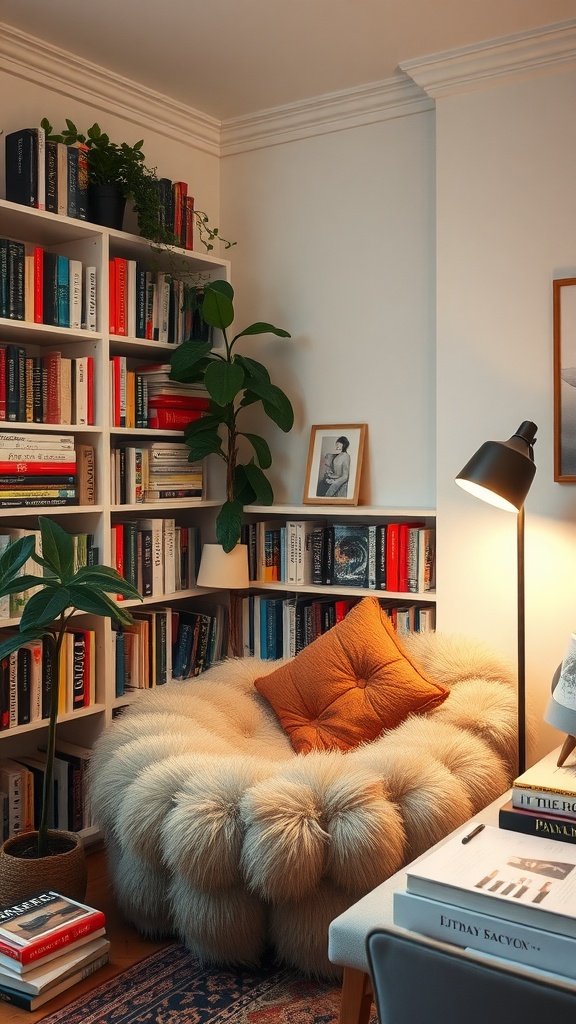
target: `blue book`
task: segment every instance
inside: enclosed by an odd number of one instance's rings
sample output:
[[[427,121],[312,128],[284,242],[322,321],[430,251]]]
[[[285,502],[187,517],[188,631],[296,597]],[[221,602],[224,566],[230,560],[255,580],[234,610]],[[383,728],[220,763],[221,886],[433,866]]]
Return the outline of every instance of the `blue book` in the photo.
[[[120,627],[115,632],[115,693],[116,697],[124,696],[125,691],[125,650],[124,633]]]
[[[69,276],[69,258],[58,254],[57,261],[57,325],[63,327],[70,327],[70,322]]]

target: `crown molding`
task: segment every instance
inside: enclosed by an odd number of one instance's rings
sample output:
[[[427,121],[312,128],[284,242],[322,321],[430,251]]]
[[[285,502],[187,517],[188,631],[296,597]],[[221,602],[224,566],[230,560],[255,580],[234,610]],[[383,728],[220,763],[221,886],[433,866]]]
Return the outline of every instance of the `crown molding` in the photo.
[[[87,104],[135,123],[141,127],[143,123],[162,135],[216,156],[220,155],[220,122],[173,99],[52,45],[5,24],[0,24],[0,68],[13,75],[51,89],[68,97],[72,95]]]
[[[472,46],[402,62],[398,67],[428,94],[433,99],[457,93],[499,85],[506,81],[557,71],[564,71],[576,68],[576,19],[513,35]]]
[[[353,89],[327,94],[310,100],[263,110],[253,114],[223,121],[221,128],[221,156],[227,156],[254,149],[267,147],[374,123],[433,109],[434,105],[409,79],[399,75],[393,78]]]

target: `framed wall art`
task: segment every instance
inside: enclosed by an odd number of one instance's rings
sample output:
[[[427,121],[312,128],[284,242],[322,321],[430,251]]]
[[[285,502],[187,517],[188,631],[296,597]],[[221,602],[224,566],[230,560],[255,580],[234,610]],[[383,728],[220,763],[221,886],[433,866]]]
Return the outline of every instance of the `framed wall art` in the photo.
[[[553,280],[554,391],[554,480],[558,482],[576,482],[576,278]]]
[[[343,425],[312,425],[303,500],[304,504],[321,504],[358,505],[362,461],[367,428],[366,424],[347,424]]]

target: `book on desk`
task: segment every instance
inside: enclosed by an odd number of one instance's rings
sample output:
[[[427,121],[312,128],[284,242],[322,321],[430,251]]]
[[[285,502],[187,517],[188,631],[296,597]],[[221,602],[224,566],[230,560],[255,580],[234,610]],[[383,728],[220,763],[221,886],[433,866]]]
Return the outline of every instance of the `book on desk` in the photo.
[[[537,968],[560,971],[576,979],[576,848],[547,839],[486,826],[468,843],[461,842],[472,830],[466,826],[441,846],[407,868],[406,892],[394,893],[394,923],[428,936],[497,955]]]

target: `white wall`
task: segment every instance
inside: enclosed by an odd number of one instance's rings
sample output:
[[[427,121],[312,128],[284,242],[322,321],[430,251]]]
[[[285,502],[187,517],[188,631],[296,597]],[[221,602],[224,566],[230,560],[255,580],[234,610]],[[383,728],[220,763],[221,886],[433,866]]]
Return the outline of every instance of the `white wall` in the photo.
[[[535,453],[537,473],[526,503],[526,592],[528,696],[539,736],[531,761],[561,742],[560,735],[541,722],[553,672],[563,658],[570,631],[576,627],[576,487],[553,482],[552,279],[576,274],[574,167],[576,163],[576,138],[573,127],[576,75],[570,71],[437,99],[437,263],[438,297],[437,346],[438,516],[440,563],[439,628],[474,634],[516,657],[515,518],[470,497],[453,484],[454,477],[484,440],[508,438],[525,418],[539,425]]]
[[[368,423],[368,453],[363,480],[364,503],[435,505],[434,214],[434,114],[427,112],[225,157],[222,162],[222,226],[239,244],[230,252],[238,312],[237,327],[261,318],[291,331],[292,341],[267,340],[257,351],[267,364],[276,368],[273,380],[287,391],[296,409],[296,427],[286,436],[274,427],[267,431],[275,458],[271,473],[277,500],[301,502],[311,424]]]

